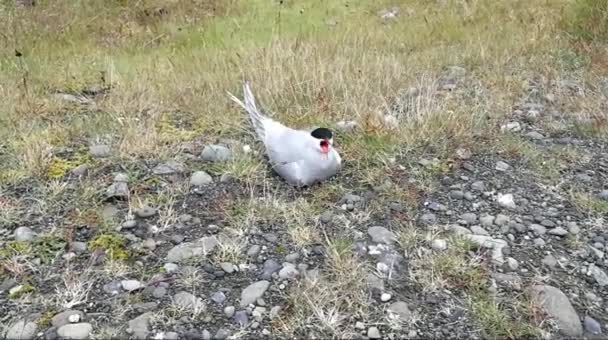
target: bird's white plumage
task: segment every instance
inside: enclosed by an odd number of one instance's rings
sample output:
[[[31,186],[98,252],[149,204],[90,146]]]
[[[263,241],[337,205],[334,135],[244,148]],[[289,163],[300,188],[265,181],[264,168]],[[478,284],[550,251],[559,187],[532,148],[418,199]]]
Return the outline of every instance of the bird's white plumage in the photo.
[[[264,144],[267,155],[274,170],[289,183],[296,186],[304,186],[322,181],[336,174],[341,169],[341,158],[336,150],[331,146],[325,160],[319,151],[319,140],[313,137],[309,131],[299,130],[290,128],[262,114],[257,107],[248,82],[245,82],[243,88],[244,102],[229,93],[230,98],[248,112],[251,121],[258,137]]]

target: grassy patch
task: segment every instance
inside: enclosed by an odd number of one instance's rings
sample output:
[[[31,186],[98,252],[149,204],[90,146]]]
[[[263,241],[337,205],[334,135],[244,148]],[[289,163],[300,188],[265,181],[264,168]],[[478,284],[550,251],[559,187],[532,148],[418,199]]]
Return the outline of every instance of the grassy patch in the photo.
[[[96,236],[90,241],[88,246],[91,251],[104,250],[109,259],[127,260],[130,256],[129,252],[126,246],[124,238],[120,235],[113,233],[104,233]]]
[[[572,2],[569,14],[565,19],[563,24],[570,33],[577,38],[595,42],[608,42],[608,3],[604,1],[584,0],[577,0]]]
[[[594,215],[602,215],[608,213],[608,201],[601,199],[595,195],[591,193],[585,192],[571,191],[570,193],[571,199],[574,204],[578,208],[582,211]]]

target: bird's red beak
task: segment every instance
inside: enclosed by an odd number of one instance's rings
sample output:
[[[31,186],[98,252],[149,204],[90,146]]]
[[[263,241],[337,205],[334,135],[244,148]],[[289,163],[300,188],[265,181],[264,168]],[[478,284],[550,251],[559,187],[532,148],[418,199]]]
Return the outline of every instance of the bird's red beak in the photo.
[[[320,142],[320,145],[322,153],[323,159],[327,159],[327,157],[329,150],[329,142],[328,140],[324,140]]]

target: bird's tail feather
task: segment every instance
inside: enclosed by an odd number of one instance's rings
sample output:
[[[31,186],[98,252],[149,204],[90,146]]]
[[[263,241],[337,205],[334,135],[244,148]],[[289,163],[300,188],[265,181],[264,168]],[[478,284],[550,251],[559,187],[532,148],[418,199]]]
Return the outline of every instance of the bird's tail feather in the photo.
[[[246,81],[243,86],[244,102],[240,100],[230,93],[228,93],[229,97],[240,106],[247,111],[254,127],[259,138],[264,139],[265,130],[264,129],[264,121],[266,117],[260,113],[257,107],[255,102],[255,98],[251,90],[249,85],[249,81]]]

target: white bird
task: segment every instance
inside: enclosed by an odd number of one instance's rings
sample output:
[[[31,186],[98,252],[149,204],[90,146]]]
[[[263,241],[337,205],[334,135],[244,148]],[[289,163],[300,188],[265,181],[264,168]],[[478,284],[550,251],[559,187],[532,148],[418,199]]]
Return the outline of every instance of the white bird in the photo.
[[[299,187],[308,186],[314,183],[322,181],[336,174],[341,168],[341,157],[333,146],[333,136],[331,130],[324,128],[317,128],[311,131],[292,129],[262,114],[256,106],[255,99],[247,82],[243,84],[244,103],[229,92],[230,98],[248,112],[250,119],[258,137],[263,143],[272,168],[291,185]]]

